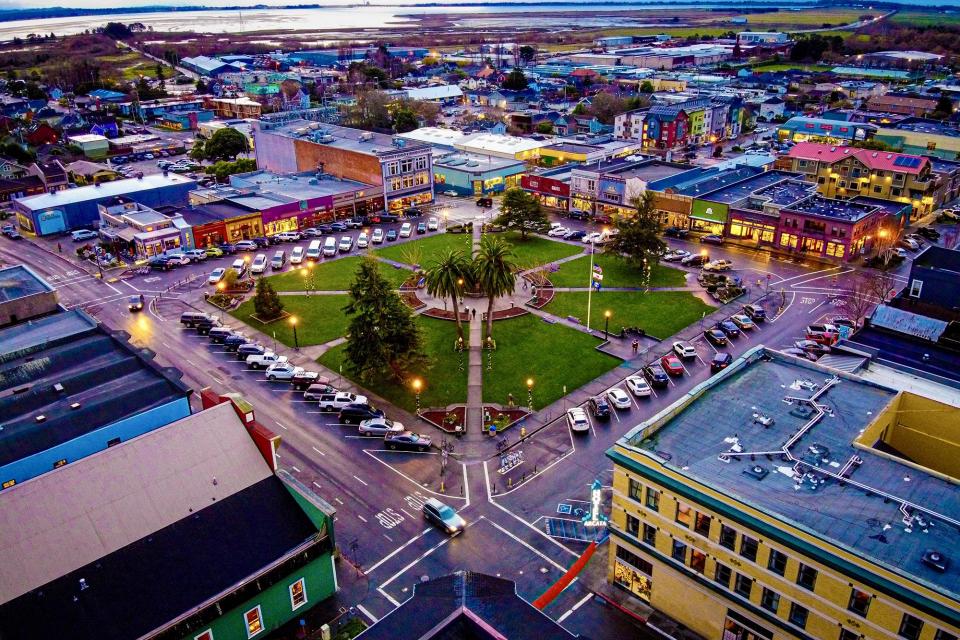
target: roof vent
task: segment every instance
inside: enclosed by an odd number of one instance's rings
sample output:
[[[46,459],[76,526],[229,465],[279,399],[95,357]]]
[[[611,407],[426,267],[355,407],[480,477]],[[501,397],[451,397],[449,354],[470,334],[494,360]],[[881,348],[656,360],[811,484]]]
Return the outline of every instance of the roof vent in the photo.
[[[753,465],[744,470],[743,473],[759,481],[765,478],[770,472],[764,467],[760,465]]]
[[[46,416],[42,414],[37,416],[36,416],[35,420],[37,423],[41,423],[45,421],[46,420]]]
[[[71,404],[70,407],[72,410],[76,410],[80,408],[81,406],[82,405],[78,402],[75,402]]]
[[[922,560],[923,564],[924,564],[938,572],[945,573],[950,563],[949,559],[940,552],[932,549],[928,549],[923,553]]]
[[[79,587],[81,591],[83,591],[89,588],[89,586],[87,582],[84,578],[80,578],[79,581]]]

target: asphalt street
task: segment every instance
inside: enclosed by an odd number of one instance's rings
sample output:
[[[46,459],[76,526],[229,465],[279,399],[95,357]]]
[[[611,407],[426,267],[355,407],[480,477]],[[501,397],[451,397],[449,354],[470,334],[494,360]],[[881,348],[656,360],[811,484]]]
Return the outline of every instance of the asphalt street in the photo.
[[[283,382],[273,382],[177,321],[182,310],[201,306],[208,272],[235,259],[227,256],[165,272],[155,272],[113,282],[93,277],[97,269],[83,268],[57,251],[55,242],[11,241],[1,238],[0,259],[5,263],[25,262],[58,288],[63,305],[84,308],[110,327],[128,332],[136,345],[153,349],[161,363],[179,368],[189,386],[243,394],[255,407],[258,420],[281,436],[280,464],[337,508],[336,535],[341,553],[367,585],[366,595],[355,604],[370,620],[380,619],[409,596],[417,582],[465,567],[513,579],[522,597],[533,601],[563,573],[585,548],[582,542],[554,539],[544,532],[543,519],[557,516],[561,505],[583,505],[589,498],[589,486],[596,479],[609,488],[611,467],[603,453],[617,438],[710,376],[709,363],[716,349],[702,338],[702,327],[693,325],[680,334],[695,345],[697,357],[684,363],[684,374],[649,398],[632,398],[631,409],[616,412],[607,423],[594,423],[587,434],[575,437],[566,426],[562,410],[603,392],[635,373],[644,362],[627,363],[570,395],[564,403],[546,409],[538,419],[544,426],[513,448],[524,450],[523,463],[502,474],[492,441],[488,455],[464,457],[455,448],[442,481],[440,452],[413,453],[384,450],[382,442],[359,437],[356,428],[338,424],[335,414],[324,414]],[[834,301],[842,297],[854,269],[791,258],[776,258],[764,251],[730,246],[710,247],[711,257],[730,259],[751,290],[743,302],[762,299],[771,320],[733,339],[727,349],[734,357],[761,343],[779,349],[802,337],[804,326],[837,313]],[[641,637],[658,637],[627,615],[593,598],[589,586],[577,579],[544,611],[568,628],[594,638],[623,638],[626,630]],[[470,525],[453,539],[425,523],[420,512],[424,500],[434,496],[458,509]],[[447,210],[451,223],[485,214],[471,200],[442,198],[437,211]],[[387,414],[439,440],[440,434],[389,407]],[[151,300],[145,313],[129,313],[126,299],[141,292]],[[278,345],[294,363],[317,369],[303,355]],[[670,349],[665,341],[639,359],[650,362]],[[699,243],[670,240],[670,245],[699,251]],[[606,547],[601,547],[594,561],[606,563]],[[74,244],[61,239],[63,252],[73,251]],[[334,384],[350,391],[352,385],[337,379]],[[897,273],[902,285],[905,266]]]

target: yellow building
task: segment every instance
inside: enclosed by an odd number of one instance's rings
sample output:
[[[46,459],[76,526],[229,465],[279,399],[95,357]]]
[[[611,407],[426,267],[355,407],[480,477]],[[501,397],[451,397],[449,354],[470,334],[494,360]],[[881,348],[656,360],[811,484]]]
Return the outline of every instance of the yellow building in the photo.
[[[960,634],[960,447],[960,409],[866,382],[861,378],[757,347],[661,413],[627,433],[607,453],[614,463],[608,580],[710,640],[820,639],[955,640]]]
[[[932,171],[931,162],[926,157],[865,149],[807,142],[795,145],[788,153],[777,160],[776,168],[798,172],[818,184],[818,192],[826,197],[843,199],[864,196],[899,202],[912,205],[914,216],[920,216],[931,212],[943,203],[935,200],[935,195],[938,191],[938,178]]]

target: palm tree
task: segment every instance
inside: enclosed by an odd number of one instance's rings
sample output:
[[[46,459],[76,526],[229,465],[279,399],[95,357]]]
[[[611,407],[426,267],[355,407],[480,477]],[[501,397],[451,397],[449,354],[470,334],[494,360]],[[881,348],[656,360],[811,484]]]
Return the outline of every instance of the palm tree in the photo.
[[[461,251],[452,249],[443,253],[435,260],[427,266],[425,275],[428,294],[442,298],[451,297],[459,339],[463,340],[464,336],[462,324],[459,312],[459,301],[466,287],[472,283],[473,277],[471,266],[469,261]]]
[[[511,259],[514,255],[511,244],[501,238],[487,234],[481,240],[480,248],[473,265],[475,279],[481,291],[486,295],[488,300],[486,336],[488,340],[492,337],[493,308],[496,298],[512,293],[515,287],[515,273],[517,266]]]

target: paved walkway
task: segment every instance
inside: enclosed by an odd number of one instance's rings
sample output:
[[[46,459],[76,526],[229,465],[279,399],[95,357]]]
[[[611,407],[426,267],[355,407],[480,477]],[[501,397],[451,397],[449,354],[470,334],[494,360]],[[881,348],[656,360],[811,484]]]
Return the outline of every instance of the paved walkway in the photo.
[[[482,432],[482,388],[483,366],[482,335],[483,330],[482,313],[479,320],[476,316],[469,324],[469,356],[468,367],[467,428],[468,434],[474,435]],[[474,252],[479,249],[481,230],[480,224],[473,227],[473,248]]]

